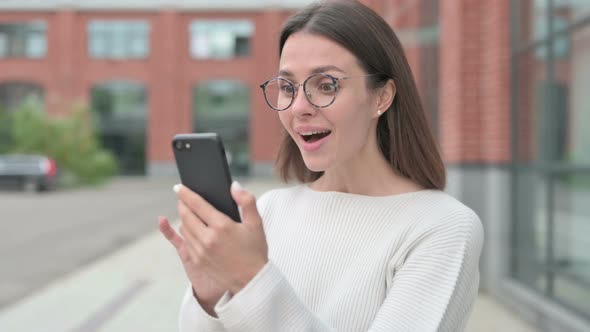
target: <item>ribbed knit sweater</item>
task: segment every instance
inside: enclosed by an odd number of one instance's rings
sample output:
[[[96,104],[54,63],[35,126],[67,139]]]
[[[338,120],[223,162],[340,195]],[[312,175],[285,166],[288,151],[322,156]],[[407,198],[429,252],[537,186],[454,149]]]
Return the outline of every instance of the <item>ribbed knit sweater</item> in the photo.
[[[323,331],[459,331],[464,329],[478,292],[479,278],[478,264],[483,242],[483,232],[480,220],[473,211],[449,195],[437,190],[426,190],[389,196],[375,197],[336,192],[316,192],[304,184],[290,188],[273,190],[264,194],[257,203],[262,218],[269,249],[269,262],[241,291],[232,296],[225,294],[214,308],[219,318],[210,317],[200,306],[189,288],[182,303],[180,315],[180,331],[238,331],[242,332]]]

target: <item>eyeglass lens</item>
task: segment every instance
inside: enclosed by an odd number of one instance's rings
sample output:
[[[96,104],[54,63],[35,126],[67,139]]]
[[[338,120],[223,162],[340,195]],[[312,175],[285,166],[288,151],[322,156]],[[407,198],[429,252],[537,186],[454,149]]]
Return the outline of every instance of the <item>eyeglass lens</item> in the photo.
[[[325,107],[331,104],[335,98],[337,90],[337,83],[334,78],[324,74],[316,74],[309,77],[304,84],[304,90],[308,101],[317,107]],[[271,107],[277,110],[285,110],[291,105],[297,93],[298,87],[287,80],[282,78],[276,78],[268,82],[264,90],[266,100]]]

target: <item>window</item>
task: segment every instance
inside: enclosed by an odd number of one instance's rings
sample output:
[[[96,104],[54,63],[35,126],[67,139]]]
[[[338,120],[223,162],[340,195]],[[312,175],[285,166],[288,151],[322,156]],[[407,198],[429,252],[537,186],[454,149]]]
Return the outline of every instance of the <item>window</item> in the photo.
[[[553,45],[552,56],[555,58],[564,58],[568,56],[570,45],[569,34],[564,34],[556,37]],[[538,27],[535,31],[536,39],[542,39],[543,35],[542,36],[543,31],[547,31],[547,20],[543,17],[539,17],[537,23]],[[568,21],[562,18],[556,17],[552,17],[553,21],[553,30],[560,30],[566,28],[568,25]],[[548,56],[547,48],[541,48],[536,49],[535,55],[540,58],[543,59],[547,58]]]
[[[95,20],[90,22],[88,27],[89,37],[89,42],[88,46],[90,56],[94,58],[125,59],[136,58],[145,58],[149,53],[149,25],[146,21],[113,20]]]
[[[190,53],[193,58],[204,59],[228,59],[236,57],[244,57],[250,55],[251,49],[251,40],[254,30],[252,22],[244,20],[200,20],[191,22],[190,31]]]
[[[227,80],[210,80],[197,85],[193,90],[193,131],[198,132],[215,132],[219,134],[224,143],[231,173],[235,176],[245,176],[249,174],[250,157],[249,136],[250,93],[248,86],[239,81]]]
[[[98,135],[103,146],[114,154],[118,161],[120,173],[130,175],[145,174],[145,152],[147,112],[147,91],[143,85],[128,81],[109,81],[93,86],[91,93],[91,108]]]
[[[44,96],[44,91],[43,87],[34,83],[26,82],[7,82],[5,83],[0,83],[0,112],[8,111],[11,112],[16,110],[24,103],[29,101],[36,102],[43,104]]]
[[[0,23],[0,58],[18,57],[35,59],[42,58],[46,55],[47,46],[46,37],[46,22],[28,22],[26,23]]]
[[[558,1],[537,1],[535,8],[528,2],[515,2],[522,17],[536,17],[537,29],[519,25],[513,27],[521,38],[513,53],[514,75],[513,87],[515,132],[514,159],[514,178],[515,184],[514,203],[512,273],[514,279],[586,318],[590,317],[590,255],[588,251],[590,242],[586,236],[590,230],[590,210],[588,206],[590,191],[590,97],[587,92],[590,81],[590,67],[587,60],[590,56],[590,3]]]

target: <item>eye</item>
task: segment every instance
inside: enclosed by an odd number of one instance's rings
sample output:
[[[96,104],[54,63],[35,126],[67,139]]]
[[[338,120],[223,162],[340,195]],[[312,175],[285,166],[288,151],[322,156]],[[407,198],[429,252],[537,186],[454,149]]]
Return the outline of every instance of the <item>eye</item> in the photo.
[[[293,86],[290,84],[286,82],[281,82],[279,86],[281,93],[285,94],[286,95],[292,95],[294,92]]]
[[[336,84],[335,84],[331,82],[324,82],[319,84],[318,89],[319,92],[328,94],[333,93],[336,91]]]

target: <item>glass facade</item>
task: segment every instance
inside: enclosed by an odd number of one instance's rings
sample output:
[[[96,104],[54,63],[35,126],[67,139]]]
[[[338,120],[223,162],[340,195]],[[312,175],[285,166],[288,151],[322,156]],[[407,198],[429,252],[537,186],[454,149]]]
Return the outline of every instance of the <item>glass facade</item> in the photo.
[[[0,23],[0,58],[27,58],[36,59],[45,57],[47,50],[47,39],[46,34],[47,26],[45,22],[23,22],[21,23]]]
[[[513,1],[517,19],[513,25],[513,117],[515,139],[513,143],[514,178],[513,241],[511,272],[513,278],[583,317],[590,318],[590,242],[587,235],[590,231],[590,143],[590,64],[590,1]]]
[[[193,132],[215,132],[219,134],[223,141],[227,155],[231,173],[235,176],[248,175],[250,163],[249,134],[250,93],[248,87],[240,82],[228,80],[212,80],[196,86],[193,93]]]
[[[190,29],[190,53],[193,58],[202,59],[227,59],[250,56],[251,51],[251,39],[254,32],[254,25],[251,21],[243,20],[199,20],[191,22]]]
[[[112,151],[118,159],[120,173],[125,174],[145,174],[146,109],[147,101],[146,91],[142,84],[124,81],[111,81],[97,85],[92,89],[91,98],[91,107],[93,115],[93,119],[104,147]]]
[[[88,26],[88,49],[89,55],[93,58],[124,59],[137,59],[146,58],[149,54],[149,35],[150,28],[148,22],[137,20],[92,20]]]

